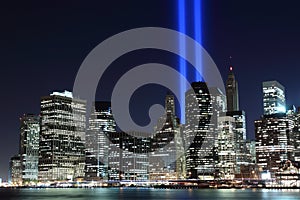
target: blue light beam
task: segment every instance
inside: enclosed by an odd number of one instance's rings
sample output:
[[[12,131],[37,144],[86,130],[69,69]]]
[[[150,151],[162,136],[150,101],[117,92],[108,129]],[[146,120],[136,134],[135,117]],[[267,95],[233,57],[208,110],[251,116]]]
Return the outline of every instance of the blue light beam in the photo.
[[[178,31],[184,34],[186,33],[186,17],[185,4],[185,0],[178,0]],[[184,83],[182,82],[180,82],[180,95],[181,93],[180,100],[180,115],[181,123],[185,124],[185,97],[186,87]],[[186,74],[186,63],[184,59],[180,58],[179,59],[179,70],[181,74],[185,77],[187,77]],[[184,56],[186,53],[186,47],[185,40],[183,39],[179,39],[179,50]]]
[[[193,4],[194,12],[193,11],[194,15],[194,38],[198,43],[202,45],[202,18],[201,11],[202,7],[201,6],[202,0],[194,0]],[[195,81],[204,81],[202,75],[202,55],[195,55],[195,59],[196,66],[200,67],[200,70],[199,70],[201,74],[199,74],[196,70],[195,73]],[[196,48],[194,52],[196,53]]]

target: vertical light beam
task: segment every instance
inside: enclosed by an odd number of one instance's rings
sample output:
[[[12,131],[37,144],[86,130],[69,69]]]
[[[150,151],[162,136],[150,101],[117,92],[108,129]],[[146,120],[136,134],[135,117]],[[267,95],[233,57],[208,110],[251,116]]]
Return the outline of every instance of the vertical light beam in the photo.
[[[185,0],[178,0],[178,31],[184,34],[186,33],[186,21],[185,16],[186,18],[185,4]],[[180,82],[180,95],[181,93],[180,100],[180,107],[181,113],[180,115],[181,123],[185,124],[185,97],[186,87],[184,83],[182,82]],[[184,59],[183,58],[179,58],[179,70],[181,74],[185,77],[187,77],[186,74],[186,63]],[[185,40],[183,39],[179,39],[179,50],[184,56],[186,53],[186,47]]]
[[[201,11],[202,7],[201,6],[202,0],[194,0],[193,5],[194,9],[193,14],[194,12],[194,39],[199,43],[202,45],[202,22]],[[197,71],[195,71],[195,81],[204,81],[202,75],[202,55],[195,55],[195,59],[196,66],[200,67],[200,70],[199,70],[201,74],[197,73]],[[194,52],[196,53],[196,49]]]

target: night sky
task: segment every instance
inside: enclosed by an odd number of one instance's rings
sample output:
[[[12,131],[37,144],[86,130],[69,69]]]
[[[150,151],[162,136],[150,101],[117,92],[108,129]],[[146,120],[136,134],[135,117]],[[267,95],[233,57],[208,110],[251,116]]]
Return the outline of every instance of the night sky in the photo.
[[[1,72],[0,85],[1,89],[0,142],[0,177],[7,178],[9,158],[18,152],[19,132],[19,117],[26,113],[39,113],[40,97],[49,94],[54,91],[72,90],[73,84],[77,71],[85,57],[93,48],[108,37],[125,30],[139,27],[154,26],[177,29],[176,0],[118,1],[23,1],[0,4],[0,42]],[[228,0],[224,1],[214,0],[203,0],[203,45],[216,63],[225,81],[230,65],[234,65],[234,71],[239,84],[240,108],[246,111],[247,117],[247,129],[249,138],[254,138],[253,121],[262,115],[262,81],[271,80],[277,80],[286,87],[287,104],[300,105],[300,90],[299,86],[300,64],[300,4],[295,1],[270,1],[248,0],[242,1]],[[97,100],[109,100],[109,94],[116,80],[131,66],[152,61],[178,66],[176,57],[158,52],[137,51],[123,56],[111,65],[103,81],[109,84],[104,91],[97,92]],[[150,88],[145,87],[137,97],[153,92],[158,95],[154,98],[148,98],[154,103],[158,102],[162,103],[165,95],[164,88],[154,86]],[[139,120],[140,125],[148,121]]]

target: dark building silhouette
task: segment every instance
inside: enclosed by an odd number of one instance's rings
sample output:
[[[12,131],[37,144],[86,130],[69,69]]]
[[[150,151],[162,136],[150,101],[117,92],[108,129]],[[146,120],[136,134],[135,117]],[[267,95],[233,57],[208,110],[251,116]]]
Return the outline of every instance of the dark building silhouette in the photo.
[[[238,87],[238,83],[235,78],[233,71],[233,67],[231,66],[230,65],[230,69],[228,77],[226,83],[226,88],[227,106],[227,110],[230,111],[238,111],[239,109],[239,104]]]

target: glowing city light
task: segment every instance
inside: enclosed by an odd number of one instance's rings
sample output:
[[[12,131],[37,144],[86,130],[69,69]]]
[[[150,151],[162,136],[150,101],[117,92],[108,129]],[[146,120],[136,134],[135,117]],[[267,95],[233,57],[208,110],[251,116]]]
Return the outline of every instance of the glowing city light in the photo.
[[[286,113],[286,107],[283,105],[279,105],[277,108],[277,112],[280,113]]]
[[[194,0],[193,4],[194,10],[194,38],[198,43],[202,44],[202,26],[201,9],[201,0]],[[195,55],[196,62],[196,66],[202,66],[202,55]],[[195,72],[195,81],[203,81],[201,74]],[[201,69],[200,72],[202,73]]]
[[[184,33],[186,33],[186,25],[185,0],[178,0],[178,26],[179,32]],[[185,105],[185,95],[186,87],[184,83],[182,82],[180,82],[180,87],[181,95],[180,99],[181,105]],[[179,70],[182,75],[186,77],[186,65],[185,60],[181,59],[179,61]],[[185,41],[184,39],[180,39],[179,44],[179,49],[183,55],[186,53],[186,46]],[[184,106],[181,106],[180,111],[181,109],[181,122],[184,123],[185,123],[185,110]]]
[[[198,43],[202,44],[202,29],[201,4],[201,0],[193,0],[193,15],[189,18],[193,18],[190,20],[187,16],[186,9],[185,0],[178,0],[178,6],[177,4],[178,12],[178,29],[180,33],[186,34],[187,27],[187,23],[185,22],[193,22],[190,24],[188,24],[193,26],[194,38]],[[185,60],[181,59],[179,61],[179,70],[181,74],[187,78],[187,66]],[[185,97],[186,87],[184,83],[180,81],[180,87],[181,95],[180,99],[181,105],[185,105]],[[186,54],[186,45],[184,39],[180,39],[179,42],[179,49],[181,53]],[[201,67],[202,63],[202,55],[195,55],[195,59],[196,66]],[[194,76],[195,81],[203,81],[203,79],[201,75],[195,69]],[[182,123],[185,123],[185,108],[181,106],[180,111],[181,109],[181,114],[180,118]]]

